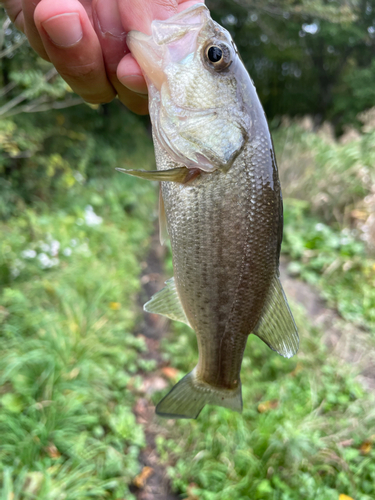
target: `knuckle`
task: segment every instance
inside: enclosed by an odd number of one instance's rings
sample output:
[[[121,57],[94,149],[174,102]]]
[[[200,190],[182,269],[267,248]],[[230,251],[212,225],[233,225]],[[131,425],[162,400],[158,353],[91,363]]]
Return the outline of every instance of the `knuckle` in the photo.
[[[170,0],[155,0],[154,3],[157,6],[165,10],[168,10],[172,12],[175,12],[176,9],[175,2],[174,2]]]
[[[66,66],[62,68],[57,68],[61,76],[66,80],[86,80],[84,81],[96,79],[98,75],[98,70],[97,65],[94,61],[89,63],[80,65],[70,66]]]
[[[66,81],[73,91],[82,97],[87,103],[94,104],[108,103],[112,101],[116,95],[116,94],[106,77],[105,73],[102,72],[95,62],[91,62],[86,64],[65,66],[64,68],[57,68],[62,78]]]
[[[11,19],[16,28],[23,32],[25,31],[24,24],[24,18],[22,8],[15,16],[13,19]]]
[[[10,20],[15,26],[20,31],[24,32],[24,22],[23,9],[16,3],[12,3],[9,1],[2,1],[4,2],[0,2],[0,7],[2,6],[5,10]]]

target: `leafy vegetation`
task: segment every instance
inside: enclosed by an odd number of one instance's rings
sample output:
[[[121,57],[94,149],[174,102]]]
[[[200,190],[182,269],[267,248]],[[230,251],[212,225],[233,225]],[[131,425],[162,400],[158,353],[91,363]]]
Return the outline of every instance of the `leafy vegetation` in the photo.
[[[371,232],[363,222],[372,218],[374,207],[370,204],[366,207],[363,200],[371,197],[375,178],[373,166],[375,162],[375,126],[369,119],[364,126],[365,132],[360,135],[349,131],[340,143],[334,140],[326,126],[318,133],[303,129],[300,125],[292,124],[278,130],[275,135],[277,149],[279,153],[282,181],[285,199],[285,227],[282,251],[290,257],[289,272],[319,286],[323,295],[345,318],[375,332],[375,262],[371,249]]]
[[[337,141],[334,137],[333,128],[327,123],[315,130],[311,118],[307,117],[294,123],[285,117],[282,125],[273,133],[280,171],[284,197],[305,200],[309,205],[311,214],[315,215],[323,222],[340,228],[353,226],[356,217],[355,210],[362,203],[364,198],[372,193],[372,187],[375,181],[375,173],[373,167],[375,160],[375,122],[372,111],[360,116],[363,122],[363,133],[349,127],[346,133]]]
[[[334,229],[315,218],[309,217],[309,209],[308,204],[299,200],[287,200],[285,222],[286,228],[283,252],[289,255],[291,261],[288,268],[291,273],[300,277],[308,282],[319,286],[323,297],[328,299],[329,304],[337,308],[341,315],[348,320],[375,332],[375,259],[367,256],[366,247],[363,241],[359,240],[355,231],[345,228],[340,231]]]

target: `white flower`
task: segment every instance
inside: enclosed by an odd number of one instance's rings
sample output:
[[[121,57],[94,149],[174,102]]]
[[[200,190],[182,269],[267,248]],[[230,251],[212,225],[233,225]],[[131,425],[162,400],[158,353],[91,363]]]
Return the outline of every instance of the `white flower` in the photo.
[[[48,255],[44,253],[40,253],[38,256],[38,259],[41,265],[42,269],[48,268],[51,267],[51,260]]]
[[[74,177],[77,181],[78,182],[82,184],[85,180],[84,176],[79,172],[77,171],[75,171],[73,175]]]
[[[57,256],[60,246],[60,242],[56,240],[52,240],[50,244],[50,254],[53,256]]]
[[[13,265],[10,270],[11,272],[12,277],[17,278],[15,277],[19,276],[20,272],[25,266],[23,262],[18,259],[14,259],[16,260],[13,263]]]
[[[45,269],[53,267],[59,264],[59,259],[55,258],[53,258],[51,259],[48,255],[44,253],[40,253],[38,256],[38,259],[40,263],[42,269]]]
[[[88,205],[85,209],[84,217],[85,219],[85,223],[89,226],[94,226],[99,225],[101,224],[103,219],[95,213],[92,206]]]
[[[44,242],[41,242],[40,247],[40,249],[44,252],[49,252],[50,250],[50,245]]]
[[[315,23],[310,24],[304,23],[302,26],[303,31],[306,33],[312,34],[312,35],[317,33],[319,29],[319,26]]]
[[[40,263],[42,269],[45,269],[50,268],[57,264],[57,259],[51,259],[48,255],[44,253],[41,253],[38,255],[38,259]]]
[[[72,253],[72,249],[69,247],[65,248],[63,251],[63,255],[66,256],[70,256]]]
[[[31,259],[36,257],[37,254],[35,250],[31,249],[25,249],[21,254],[23,258]]]
[[[325,225],[321,223],[317,223],[315,226],[315,229],[318,231],[322,231],[324,230],[326,226]]]

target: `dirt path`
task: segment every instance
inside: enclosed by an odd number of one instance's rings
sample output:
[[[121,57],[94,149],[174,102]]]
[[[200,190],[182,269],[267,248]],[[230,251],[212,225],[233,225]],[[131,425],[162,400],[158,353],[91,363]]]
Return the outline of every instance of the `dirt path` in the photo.
[[[168,320],[159,315],[144,313],[135,333],[144,337],[148,350],[142,355],[146,359],[156,360],[157,367],[152,373],[143,375],[143,383],[140,390],[143,394],[138,400],[134,409],[137,421],[143,425],[146,437],[147,447],[141,452],[140,460],[143,467],[141,473],[134,481],[134,492],[139,500],[180,500],[179,496],[172,493],[166,474],[165,469],[161,466],[155,443],[155,436],[165,433],[165,429],[157,424],[155,417],[155,408],[151,401],[153,393],[169,386],[168,378],[163,372],[163,368],[166,368],[160,349],[160,341],[168,331]],[[140,310],[150,297],[164,286],[165,277],[163,272],[166,250],[159,243],[158,230],[153,237],[151,242],[149,255],[143,265],[144,269],[141,277],[142,289],[139,298]]]
[[[323,340],[328,347],[331,354],[340,358],[346,363],[352,366],[353,370],[362,384],[369,390],[375,390],[375,360],[374,343],[369,333],[342,319],[339,314],[335,310],[328,307],[323,299],[319,296],[319,291],[310,285],[290,276],[287,271],[287,259],[281,258],[280,269],[281,280],[287,296],[292,301],[303,306],[306,312],[307,317],[310,323],[324,332],[323,336]]]

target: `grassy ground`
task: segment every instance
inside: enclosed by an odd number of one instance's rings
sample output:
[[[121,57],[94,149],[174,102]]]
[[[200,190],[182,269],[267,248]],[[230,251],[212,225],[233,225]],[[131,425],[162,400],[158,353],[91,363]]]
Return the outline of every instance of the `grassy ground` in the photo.
[[[364,133],[360,134],[355,130],[350,131],[338,142],[331,137],[329,125],[325,125],[317,134],[293,123],[280,129],[274,136],[279,159],[285,204],[285,227],[282,251],[288,255],[291,261],[289,269],[293,274],[320,287],[322,294],[339,312],[347,320],[375,333],[375,229],[372,225],[375,218],[375,171],[373,167],[375,160],[375,112],[367,114],[371,117],[364,120]]]
[[[140,359],[145,343],[131,334],[139,313],[136,305],[142,257],[146,254],[156,212],[156,190],[149,183],[119,175],[104,179],[97,177],[83,185],[77,184],[51,205],[27,207],[17,216],[1,224],[0,259],[0,498],[6,500],[42,499],[133,498],[128,486],[139,471],[138,453],[145,444],[144,433],[132,411],[142,381],[139,373],[155,370],[154,362]],[[374,398],[355,381],[358,368],[338,360],[322,345],[322,332],[310,326],[303,310],[292,305],[301,335],[301,350],[297,357],[287,361],[268,349],[258,338],[249,339],[242,374],[244,412],[241,416],[223,409],[206,407],[197,421],[161,421],[161,430],[155,441],[175,490],[188,500],[256,500],[338,500],[341,493],[357,500],[375,499],[375,423]],[[291,271],[318,285],[344,316],[373,329],[373,263],[357,228],[353,233],[350,218],[327,217],[333,211],[310,202],[305,194],[311,189],[309,170],[293,182],[298,192],[287,192],[286,226],[284,250],[292,257]],[[173,333],[163,347],[165,359],[183,375],[195,366],[197,359],[195,334],[186,327],[175,323]],[[328,145],[319,136],[301,131],[295,138],[297,157],[308,158],[310,168],[320,167],[321,178],[326,165],[324,153],[346,146]],[[367,192],[361,181],[351,187],[351,212]],[[299,159],[286,151],[284,155],[292,172]],[[139,160],[136,168],[146,168],[151,161],[149,141],[143,166]],[[337,173],[337,184],[348,182],[345,169]],[[276,144],[282,145],[287,133],[283,129],[276,137]],[[365,288],[368,299],[364,306],[359,297]],[[166,274],[173,275],[169,262]]]
[[[21,216],[2,224],[1,256],[2,286],[0,290],[0,325],[1,347],[0,370],[0,475],[2,486],[2,499],[49,498],[79,499],[94,498],[133,498],[127,486],[139,471],[138,455],[145,442],[142,427],[136,423],[132,410],[135,391],[140,382],[136,372],[153,370],[154,364],[139,360],[139,353],[146,348],[143,342],[131,334],[137,317],[136,296],[140,287],[139,278],[141,257],[147,252],[148,240],[152,227],[150,215],[156,204],[155,188],[116,173],[114,178],[94,180],[84,187],[79,186],[70,191],[69,195],[50,211],[45,208],[29,209]]]
[[[295,199],[286,199],[285,206],[285,238],[282,252],[289,256],[290,262],[288,269],[293,275],[298,276],[304,280],[319,287],[323,296],[331,306],[336,307],[342,317],[375,334],[375,258],[368,255],[365,243],[358,238],[358,232],[345,227],[341,229],[330,226],[322,222],[316,216],[312,217],[309,213],[309,207],[306,202]]]

